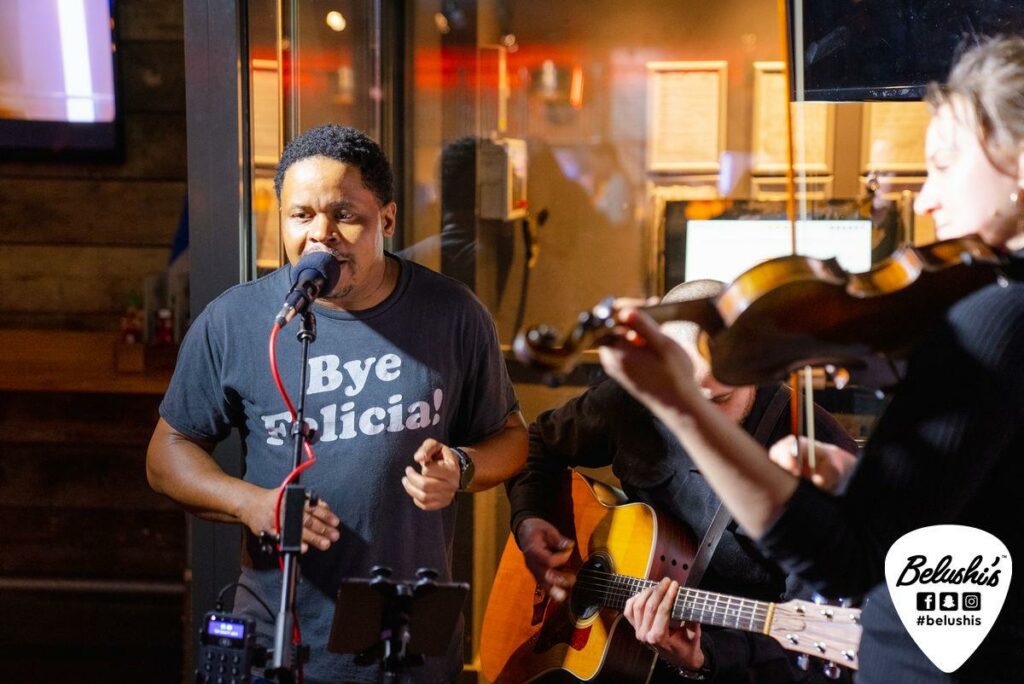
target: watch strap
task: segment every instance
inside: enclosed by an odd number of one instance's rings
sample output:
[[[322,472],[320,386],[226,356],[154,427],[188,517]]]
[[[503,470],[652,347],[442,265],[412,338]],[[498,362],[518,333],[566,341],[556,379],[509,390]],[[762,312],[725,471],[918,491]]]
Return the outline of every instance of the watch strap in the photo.
[[[460,477],[459,490],[464,491],[469,487],[472,482],[475,469],[471,457],[460,446],[448,447],[454,452],[459,462],[460,470]]]

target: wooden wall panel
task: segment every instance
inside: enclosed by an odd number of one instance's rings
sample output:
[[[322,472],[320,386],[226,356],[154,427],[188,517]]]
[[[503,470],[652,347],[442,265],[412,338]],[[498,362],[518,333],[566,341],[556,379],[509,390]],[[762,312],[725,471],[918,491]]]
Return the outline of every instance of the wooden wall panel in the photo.
[[[118,19],[120,39],[124,41],[157,41],[164,40],[183,41],[183,29],[184,21],[183,4],[181,0],[122,0],[118,4]]]
[[[114,448],[108,446],[86,445],[43,446],[39,445],[7,445],[0,455],[0,498],[4,505],[26,509],[59,507],[83,511],[99,508],[121,511],[171,511],[184,522],[184,513],[168,499],[151,490],[146,481],[144,447]],[[38,511],[35,516],[48,515],[50,511]],[[45,492],[45,497],[40,497],[39,492]]]
[[[114,450],[136,449],[135,455],[138,468],[158,417],[159,396],[137,396],[106,394],[58,394],[35,392],[5,392],[0,395],[0,444],[4,445],[0,458],[5,458],[9,451],[19,445],[29,445],[48,452],[58,445],[63,444],[72,449],[87,445],[103,444]]]
[[[144,682],[148,684],[179,684],[192,678],[182,678],[181,665],[182,630],[180,622],[181,596],[140,596],[136,595],[23,592],[0,592],[0,613],[11,619],[0,620],[0,662],[4,663],[3,682],[54,682],[82,684],[108,684],[112,682]]]
[[[145,275],[165,268],[185,200],[187,173],[182,0],[121,0],[118,4],[119,54],[125,151],[123,163],[21,162],[0,163],[0,327],[60,327],[115,330],[131,291],[142,291]]]
[[[136,180],[140,181],[173,180],[181,182],[183,188],[187,175],[185,118],[183,113],[147,112],[129,112],[126,116],[124,133],[125,141],[125,160],[120,164],[100,163],[68,163],[10,162],[0,163],[0,178],[80,179],[107,180]]]
[[[141,291],[143,280],[148,274],[158,272],[166,267],[169,251],[165,248],[142,247],[42,246],[0,245],[0,312],[34,312],[41,320],[50,312],[57,313],[71,311],[86,313],[119,312],[126,306],[130,291]]]
[[[121,316],[120,311],[47,311],[43,316],[31,311],[1,311],[0,316],[0,328],[7,330],[17,330],[30,329],[90,331],[107,331],[116,330]]]
[[[181,582],[185,564],[186,514],[164,497],[150,490],[145,478],[145,450],[157,419],[158,395],[133,396],[21,392],[1,392],[0,397],[0,523],[0,539],[5,550],[0,556],[0,578],[9,577],[121,580]]]
[[[9,179],[0,184],[0,204],[4,209],[0,214],[0,245],[59,245],[162,248],[165,262],[182,210],[187,185],[181,181],[148,182],[54,179]],[[61,277],[61,273],[53,272],[52,276]],[[62,251],[72,251],[63,247],[56,247]]]
[[[161,629],[155,621],[149,621],[143,613],[144,606],[137,598],[103,594],[105,610],[90,615],[85,613],[82,596],[69,595],[47,596],[40,594],[25,593],[22,600],[14,600],[13,596],[5,597],[11,604],[22,609],[5,615],[16,615],[20,619],[0,620],[0,642],[6,647],[17,645],[23,647],[30,645],[33,637],[49,637],[55,646],[64,646],[76,642],[82,646],[101,648],[110,645],[103,641],[103,636],[120,633],[119,643],[140,647],[159,643],[164,639],[175,641],[177,636],[170,629]],[[58,680],[40,677],[38,671],[35,676],[24,678],[8,678],[9,672],[5,667],[5,682],[81,682],[86,680],[80,677]],[[109,677],[95,679],[106,682],[149,682],[157,680],[142,676],[136,671],[135,676],[122,679]],[[175,605],[180,598],[168,597],[158,602],[160,613]],[[40,619],[31,618],[34,612],[40,613]],[[54,657],[62,649],[54,648]],[[78,621],[64,618],[79,617]],[[125,652],[122,657],[131,657]]]
[[[186,525],[183,512],[137,510],[129,512],[107,508],[82,509],[63,507],[54,508],[2,506],[0,510],[0,526],[4,531],[4,553],[0,555],[0,576],[43,578],[61,578],[182,582],[185,563]]]
[[[157,418],[158,394],[98,394],[89,374],[78,375],[72,362],[62,380],[84,379],[90,393],[0,391],[0,614],[18,618],[0,622],[1,681],[119,681],[182,682],[187,515],[147,486],[144,453]],[[187,183],[182,0],[118,0],[119,54],[125,150],[122,163],[0,162],[0,328],[61,328],[115,331],[131,291],[142,291],[146,275],[165,270],[183,205]],[[26,580],[94,580],[104,592],[70,591],[61,582],[26,587]],[[7,359],[13,361],[21,351],[7,348]]]
[[[183,45],[180,41],[124,42],[120,51],[123,103],[128,112],[166,112],[183,113],[185,109],[185,89]]]

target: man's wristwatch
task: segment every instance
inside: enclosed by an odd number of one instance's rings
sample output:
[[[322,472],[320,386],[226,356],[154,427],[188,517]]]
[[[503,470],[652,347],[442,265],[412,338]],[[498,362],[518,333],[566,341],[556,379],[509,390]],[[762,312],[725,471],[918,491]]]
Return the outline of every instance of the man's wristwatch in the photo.
[[[460,474],[459,491],[467,491],[472,482],[475,474],[475,466],[473,461],[465,451],[459,447],[450,447],[459,462]]]
[[[710,682],[716,680],[716,672],[713,659],[708,649],[701,648],[705,657],[702,667],[695,669],[683,666],[678,666],[659,656],[657,663],[671,674],[667,677],[657,678],[657,681],[672,680],[682,679],[688,681],[701,681]],[[702,636],[702,644],[706,637]]]
[[[679,677],[685,680],[698,681],[710,681],[713,675],[713,671],[709,667],[705,666],[697,670],[694,670],[686,667],[676,666],[676,671]]]
[[[669,680],[704,681],[709,682],[714,679],[714,672],[709,663],[705,662],[704,666],[698,669],[693,669],[686,667],[676,665],[668,661],[663,658],[659,657],[657,663],[664,673],[662,676],[657,676],[653,679],[660,682]]]

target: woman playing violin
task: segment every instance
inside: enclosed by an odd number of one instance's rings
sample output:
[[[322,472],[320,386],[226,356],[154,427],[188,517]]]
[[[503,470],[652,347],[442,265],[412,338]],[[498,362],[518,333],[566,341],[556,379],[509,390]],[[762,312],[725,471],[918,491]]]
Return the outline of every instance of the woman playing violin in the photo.
[[[966,52],[953,68],[947,86],[931,86],[927,98],[933,117],[926,136],[928,178],[914,208],[934,218],[940,239],[976,233],[989,245],[1011,251],[1006,271],[1010,283],[987,285],[955,303],[910,355],[905,374],[842,495],[829,494],[771,464],[761,447],[714,409],[694,384],[689,358],[642,312],[626,308],[618,314],[621,335],[600,353],[603,366],[670,427],[739,523],[781,564],[832,596],[866,595],[858,682],[1020,681],[1019,657],[1024,647],[1024,581],[1013,581],[999,618],[977,652],[954,675],[945,675],[924,656],[900,623],[885,584],[884,559],[891,544],[908,531],[935,524],[957,524],[982,528],[1004,541],[1013,557],[1024,558],[1024,526],[1019,519],[1019,497],[1024,485],[1024,281],[1024,51],[1024,37],[993,39]]]

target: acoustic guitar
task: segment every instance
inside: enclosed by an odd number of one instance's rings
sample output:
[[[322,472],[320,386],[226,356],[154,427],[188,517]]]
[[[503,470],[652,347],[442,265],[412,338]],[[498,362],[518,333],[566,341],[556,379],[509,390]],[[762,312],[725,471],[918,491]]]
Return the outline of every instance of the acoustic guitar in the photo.
[[[622,614],[626,600],[667,575],[682,585],[672,608],[672,619],[766,634],[787,650],[819,657],[856,670],[861,632],[859,609],[830,606],[799,600],[775,604],[686,587],[685,581],[697,548],[691,534],[681,525],[644,503],[624,503],[613,488],[574,472],[572,480],[571,528],[575,533],[575,547],[567,568],[575,573],[576,581],[565,602],[556,602],[535,582],[513,537],[508,537],[485,613],[480,650],[482,672],[489,682],[515,684],[531,681],[560,669],[583,681],[647,682],[653,670],[657,654],[636,639],[632,628]]]

